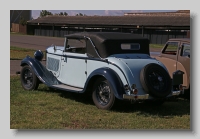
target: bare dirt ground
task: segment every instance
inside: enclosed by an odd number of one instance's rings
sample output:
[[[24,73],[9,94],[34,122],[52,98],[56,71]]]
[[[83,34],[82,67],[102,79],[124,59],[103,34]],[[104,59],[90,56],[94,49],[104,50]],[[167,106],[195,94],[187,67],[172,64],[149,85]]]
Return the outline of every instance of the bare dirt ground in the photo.
[[[10,60],[10,75],[16,75],[16,71],[17,72],[21,71],[21,65],[20,67],[21,61],[22,60]],[[46,63],[46,61],[42,61],[42,64],[45,65]]]
[[[10,46],[14,46],[24,48],[26,48],[38,50],[47,50],[45,49],[53,44],[59,46],[64,46],[64,38],[50,37],[39,36],[23,35],[19,35],[11,34],[10,37]]]

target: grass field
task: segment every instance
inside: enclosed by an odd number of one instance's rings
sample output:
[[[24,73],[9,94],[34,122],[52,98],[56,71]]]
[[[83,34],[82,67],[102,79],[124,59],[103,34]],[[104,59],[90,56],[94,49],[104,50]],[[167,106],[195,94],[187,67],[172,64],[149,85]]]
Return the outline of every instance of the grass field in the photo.
[[[10,76],[10,128],[13,129],[141,129],[139,130],[146,129],[185,129],[190,130],[190,102],[181,98],[178,99],[178,101],[169,101],[165,102],[162,106],[156,106],[145,103],[138,103],[132,104],[128,102],[123,102],[117,103],[113,110],[109,111],[97,109],[92,100],[91,96],[83,94],[78,94],[67,92],[52,90],[47,87],[43,84],[40,85],[37,91],[27,91],[23,90],[20,83],[20,79],[19,75],[14,76]]]
[[[16,60],[20,59],[20,60],[24,58],[28,55],[32,57],[34,56],[34,52],[37,51],[33,49],[19,48],[21,47],[10,46],[10,60]],[[46,53],[44,52],[43,52],[44,54]]]
[[[150,49],[151,48],[155,48],[162,49],[164,46],[164,44],[149,44]]]

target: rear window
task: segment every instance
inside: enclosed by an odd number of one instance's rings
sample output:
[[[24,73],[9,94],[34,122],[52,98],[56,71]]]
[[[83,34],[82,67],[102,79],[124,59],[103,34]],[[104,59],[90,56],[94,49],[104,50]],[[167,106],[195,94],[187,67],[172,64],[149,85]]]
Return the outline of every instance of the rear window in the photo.
[[[124,50],[140,50],[140,44],[138,43],[124,43],[122,44],[121,45],[121,49]]]

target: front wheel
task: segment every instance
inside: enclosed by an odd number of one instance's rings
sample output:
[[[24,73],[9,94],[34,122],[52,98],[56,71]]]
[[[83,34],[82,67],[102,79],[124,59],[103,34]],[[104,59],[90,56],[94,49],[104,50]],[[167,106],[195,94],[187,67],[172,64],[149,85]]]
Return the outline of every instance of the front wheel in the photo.
[[[93,94],[92,95],[93,101],[97,108],[102,109],[108,110],[111,109],[115,101],[115,97],[111,87],[107,80],[104,78],[99,78],[95,83],[93,90]]]
[[[21,77],[21,83],[22,87],[26,90],[36,90],[38,88],[39,84],[39,80],[35,74],[30,66],[26,65],[27,66],[22,67],[20,77],[21,75],[20,79]]]

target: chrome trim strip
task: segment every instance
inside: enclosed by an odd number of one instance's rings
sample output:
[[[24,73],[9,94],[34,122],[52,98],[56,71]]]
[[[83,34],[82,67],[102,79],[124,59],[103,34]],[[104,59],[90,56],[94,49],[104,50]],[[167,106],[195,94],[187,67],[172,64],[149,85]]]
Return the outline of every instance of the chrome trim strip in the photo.
[[[105,59],[101,57],[96,49],[95,45],[94,44],[90,38],[85,36],[83,37],[87,39],[91,42],[91,43],[95,51],[99,58],[101,58],[103,60]]]
[[[180,95],[182,91],[178,90],[180,91],[172,91],[171,95],[172,93],[172,96],[175,96]]]

